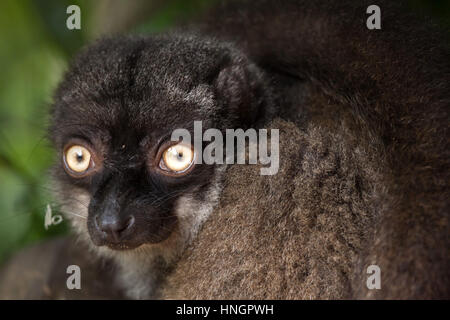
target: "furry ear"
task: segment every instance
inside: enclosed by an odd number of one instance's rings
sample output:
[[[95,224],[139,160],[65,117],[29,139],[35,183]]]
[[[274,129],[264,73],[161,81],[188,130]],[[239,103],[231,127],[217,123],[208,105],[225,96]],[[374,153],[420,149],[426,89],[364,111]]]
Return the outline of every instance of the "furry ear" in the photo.
[[[222,105],[222,112],[226,113],[228,118],[232,118],[236,125],[244,128],[252,125],[263,116],[270,103],[272,94],[268,84],[262,71],[245,57],[240,56],[231,59],[231,63],[224,67],[219,73],[214,82],[214,86],[216,91],[216,96]]]

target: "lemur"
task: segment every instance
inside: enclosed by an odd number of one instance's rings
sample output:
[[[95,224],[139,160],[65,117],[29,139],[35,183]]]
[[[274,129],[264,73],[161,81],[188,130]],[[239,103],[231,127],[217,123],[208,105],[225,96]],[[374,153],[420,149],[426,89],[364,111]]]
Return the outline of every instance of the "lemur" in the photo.
[[[450,52],[446,36],[433,22],[410,13],[404,5],[382,0],[376,2],[382,13],[382,29],[373,31],[366,27],[368,1],[259,1],[226,1],[188,28],[150,36],[123,36],[98,40],[76,56],[55,94],[51,112],[50,136],[58,156],[52,171],[60,203],[77,236],[54,244],[54,252],[65,253],[60,261],[45,266],[51,273],[38,283],[47,289],[36,293],[44,298],[111,297],[136,298],[265,298],[288,299],[337,298],[448,298],[450,289],[449,192],[449,158]],[[255,166],[195,164],[193,147],[169,140],[176,127],[192,130],[194,121],[202,121],[204,128],[280,128],[280,172],[274,176],[259,176]],[[64,287],[65,264],[78,264],[96,279],[84,292],[68,292]],[[377,264],[382,270],[382,289],[370,291],[366,285],[366,267]],[[37,252],[32,250],[15,260],[24,262]],[[4,274],[11,276],[14,259]]]

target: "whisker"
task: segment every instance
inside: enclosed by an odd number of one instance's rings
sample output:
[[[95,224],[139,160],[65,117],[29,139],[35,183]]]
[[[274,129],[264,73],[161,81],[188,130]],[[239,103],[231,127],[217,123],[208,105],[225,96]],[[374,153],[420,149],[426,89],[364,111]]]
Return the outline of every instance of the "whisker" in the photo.
[[[64,210],[64,214],[70,214],[84,219],[87,220],[87,217],[81,215],[68,211]]]

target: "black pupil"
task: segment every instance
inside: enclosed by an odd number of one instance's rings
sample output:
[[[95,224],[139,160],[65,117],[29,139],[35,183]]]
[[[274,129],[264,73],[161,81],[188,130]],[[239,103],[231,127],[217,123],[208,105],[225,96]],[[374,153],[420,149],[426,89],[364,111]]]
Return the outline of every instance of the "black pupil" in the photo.
[[[78,163],[79,161],[79,163],[83,161],[83,155],[81,152],[76,154],[76,159]]]

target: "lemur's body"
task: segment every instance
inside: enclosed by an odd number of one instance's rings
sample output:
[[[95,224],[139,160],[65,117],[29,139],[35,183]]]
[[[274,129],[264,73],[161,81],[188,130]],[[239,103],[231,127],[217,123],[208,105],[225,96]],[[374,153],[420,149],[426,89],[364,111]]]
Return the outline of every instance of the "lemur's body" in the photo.
[[[83,241],[103,257],[117,266],[118,291],[135,298],[161,297],[204,298],[366,298],[441,298],[449,296],[448,180],[449,156],[448,129],[450,94],[450,66],[448,46],[433,27],[409,16],[396,6],[383,1],[378,3],[382,10],[382,30],[368,30],[365,24],[369,2],[356,5],[351,1],[265,1],[230,4],[214,13],[211,23],[200,25],[193,36],[184,33],[144,38],[121,38],[101,41],[84,51],[75,61],[56,95],[51,134],[56,147],[62,154],[76,141],[77,146],[87,140],[97,165],[83,177],[68,174],[60,162],[54,170],[63,206]],[[233,166],[226,175],[226,189],[221,197],[223,166],[197,165],[190,173],[178,178],[164,176],[154,165],[161,139],[178,127],[191,128],[194,120],[202,120],[206,127],[222,129],[268,125],[276,115],[289,122],[275,121],[282,131],[280,152],[281,172],[273,177],[254,177],[253,166]],[[373,263],[382,267],[383,290],[367,291],[365,268]],[[127,220],[122,229],[111,229],[111,219]],[[185,248],[196,239],[179,264],[175,264]],[[169,281],[160,282],[170,269]],[[207,223],[196,240],[198,231],[207,219]],[[213,208],[220,199],[220,207],[214,213]],[[75,211],[86,219],[69,215]]]

